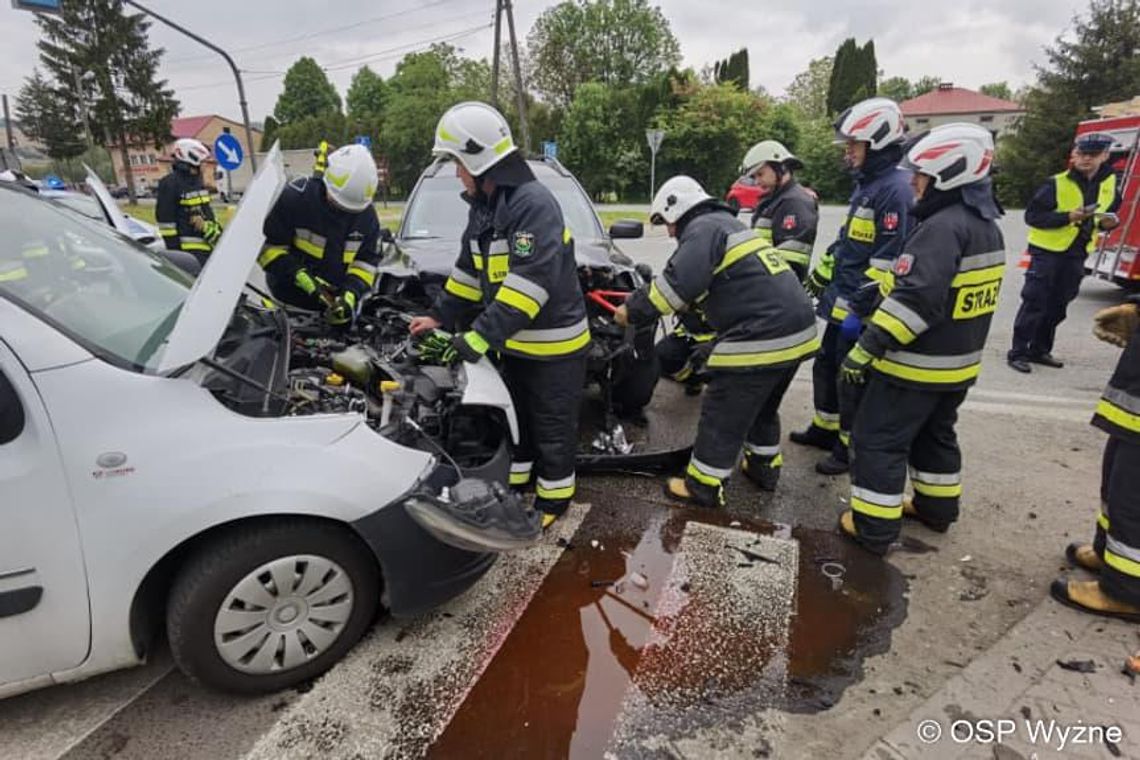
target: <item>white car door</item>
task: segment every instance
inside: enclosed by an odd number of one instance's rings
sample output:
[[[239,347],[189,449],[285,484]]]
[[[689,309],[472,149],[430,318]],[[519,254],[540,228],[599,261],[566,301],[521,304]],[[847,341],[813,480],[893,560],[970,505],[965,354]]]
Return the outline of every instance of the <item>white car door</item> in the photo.
[[[90,615],[85,571],[76,519],[52,426],[31,378],[6,344],[0,340],[0,693],[3,686],[79,665],[87,657],[90,639]]]

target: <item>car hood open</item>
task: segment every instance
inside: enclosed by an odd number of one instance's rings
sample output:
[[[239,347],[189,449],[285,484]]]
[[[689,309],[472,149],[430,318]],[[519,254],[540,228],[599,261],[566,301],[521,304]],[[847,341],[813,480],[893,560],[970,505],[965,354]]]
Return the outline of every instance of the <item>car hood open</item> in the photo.
[[[425,239],[397,239],[395,244],[398,253],[386,257],[381,267],[381,271],[400,277],[415,275],[436,275],[445,279],[454,265],[460,249],[460,241],[456,239],[435,238]],[[631,267],[633,263],[604,240],[575,240],[575,256],[577,265],[602,268]]]

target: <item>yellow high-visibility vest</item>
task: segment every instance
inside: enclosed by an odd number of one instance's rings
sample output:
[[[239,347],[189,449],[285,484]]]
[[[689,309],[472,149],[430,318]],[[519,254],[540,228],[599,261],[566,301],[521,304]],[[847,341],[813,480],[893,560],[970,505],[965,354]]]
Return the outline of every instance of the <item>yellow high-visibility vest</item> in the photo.
[[[1076,239],[1080,231],[1080,224],[1069,223],[1062,227],[1049,229],[1029,227],[1028,244],[1047,251],[1058,252],[1067,252]],[[1056,192],[1056,206],[1055,211],[1065,213],[1082,208],[1084,204],[1083,194],[1079,185],[1066,171],[1053,176]],[[1101,183],[1098,190],[1097,205],[1097,212],[1106,212],[1115,199],[1117,182],[1116,174],[1109,174]],[[1094,233],[1087,244],[1087,252],[1092,253],[1095,249],[1098,236]]]

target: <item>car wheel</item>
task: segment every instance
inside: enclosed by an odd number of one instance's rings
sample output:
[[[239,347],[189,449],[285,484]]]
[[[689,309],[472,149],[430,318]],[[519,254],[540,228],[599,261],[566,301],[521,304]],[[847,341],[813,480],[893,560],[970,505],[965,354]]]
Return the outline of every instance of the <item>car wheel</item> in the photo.
[[[167,608],[167,633],[175,663],[190,677],[212,688],[239,693],[264,693],[286,688],[323,673],[355,644],[374,617],[379,603],[380,577],[376,562],[367,548],[349,530],[333,524],[302,520],[284,520],[274,523],[239,527],[202,546],[185,564],[174,582]]]
[[[639,412],[651,401],[660,373],[659,363],[655,353],[651,353],[647,358],[625,362],[617,376],[612,392],[612,397],[616,411],[624,415],[635,414]]]

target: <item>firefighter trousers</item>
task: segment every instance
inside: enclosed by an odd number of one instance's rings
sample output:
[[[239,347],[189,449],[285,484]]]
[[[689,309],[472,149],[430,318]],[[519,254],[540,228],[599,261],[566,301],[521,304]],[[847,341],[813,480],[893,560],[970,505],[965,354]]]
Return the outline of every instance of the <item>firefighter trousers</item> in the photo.
[[[514,403],[520,430],[520,443],[513,451],[510,479],[512,487],[523,489],[530,483],[533,475],[536,495],[535,509],[548,514],[560,515],[566,511],[575,492],[575,464],[578,441],[580,407],[586,375],[587,356],[580,356],[551,361],[539,361],[507,356],[502,361],[502,372]]]
[[[925,521],[932,524],[950,524],[958,519],[961,491],[961,457],[955,430],[957,411],[967,394],[967,389],[951,391],[928,390],[896,385],[875,372],[869,379],[854,424],[852,439],[852,507],[859,538],[868,545],[883,549],[897,539],[901,529],[903,501],[908,469],[914,491],[914,506]]]
[[[779,467],[783,464],[779,449],[780,437],[779,406],[796,371],[796,366],[740,372],[712,372],[703,398],[699,426],[692,456],[686,474],[686,486],[697,501],[710,507],[723,504],[723,490],[744,448],[750,470],[754,467]]]
[[[1078,295],[1081,282],[1084,276],[1084,257],[1063,253],[1032,253],[1021,294],[1021,303],[1014,323],[1012,345],[1008,355],[1009,360],[1026,359],[1052,353],[1057,328],[1065,319],[1069,303]]]
[[[1140,606],[1140,444],[1110,437],[1106,445],[1103,459],[1101,492],[1102,510],[1098,516],[1094,544],[1094,548],[1105,564],[1100,577],[1101,591],[1117,600]]]
[[[821,347],[813,362],[813,397],[815,412],[810,426],[818,432],[837,434],[841,432],[841,415],[840,392],[838,380],[840,367],[844,359],[855,343],[842,338],[839,325],[828,323],[821,340]],[[847,438],[848,429],[843,431],[843,438]]]

